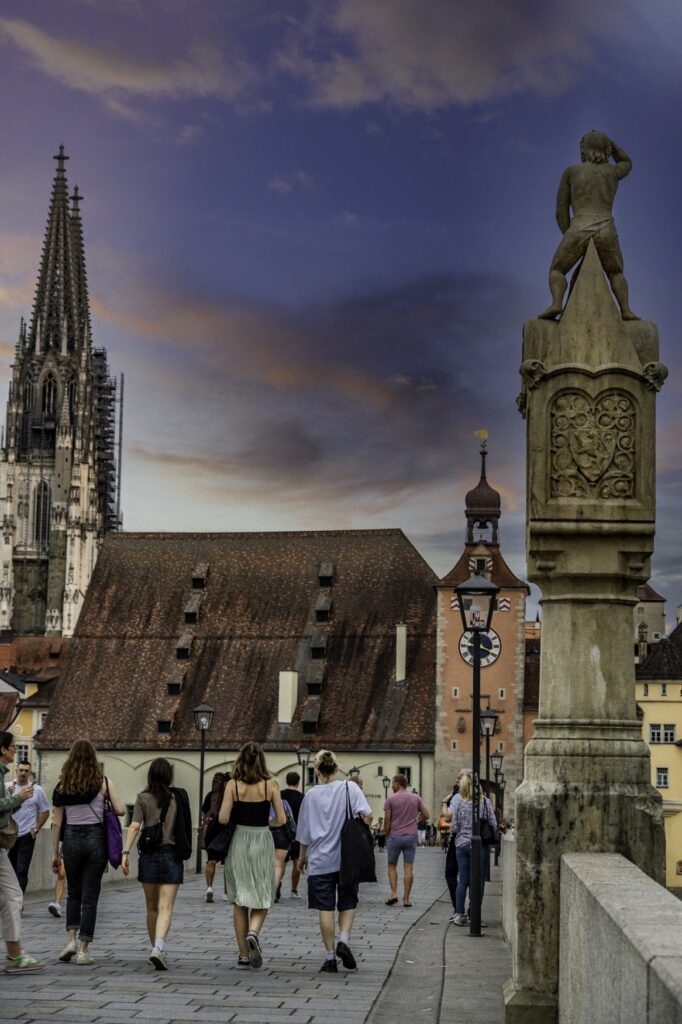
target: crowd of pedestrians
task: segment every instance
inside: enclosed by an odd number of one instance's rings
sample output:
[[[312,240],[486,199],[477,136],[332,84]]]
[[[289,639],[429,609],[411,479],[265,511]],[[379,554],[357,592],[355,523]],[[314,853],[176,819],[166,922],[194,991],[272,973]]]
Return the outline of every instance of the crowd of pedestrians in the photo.
[[[316,782],[303,796],[298,772],[289,772],[282,792],[269,771],[262,748],[253,742],[243,745],[231,773],[216,773],[203,805],[199,841],[208,854],[206,869],[206,902],[213,903],[217,867],[223,862],[225,896],[232,904],[238,969],[259,969],[263,964],[262,935],[270,907],[280,899],[287,864],[291,863],[290,896],[298,899],[302,875],[307,872],[308,908],[317,911],[324,956],[320,972],[337,973],[339,963],[350,972],[358,967],[350,942],[360,889],[342,877],[342,832],[349,816],[372,826],[372,810],[365,797],[361,779],[339,780],[339,765],[332,751],[320,750],[312,763]],[[112,779],[104,775],[94,747],[88,740],[77,740],[66,758],[52,796],[51,850],[56,886],[49,912],[60,918],[63,887],[67,884],[66,919],[67,943],[58,955],[60,961],[90,966],[103,873],[110,857],[110,818],[122,817],[126,810]],[[175,902],[192,848],[192,825],[187,792],[173,785],[173,766],[166,758],[156,758],[149,767],[146,787],[137,795],[120,854],[123,875],[129,875],[131,851],[138,844],[138,878],[144,893],[150,962],[157,971],[168,970],[167,945]],[[39,970],[43,965],[22,949],[20,936],[23,899],[37,834],[49,823],[50,805],[41,787],[31,782],[31,763],[20,761],[13,783],[6,779],[16,751],[13,734],[0,731],[0,925],[7,950],[4,972],[18,974]],[[402,906],[411,907],[416,850],[438,832],[430,821],[429,810],[403,774],[395,775],[373,834],[379,851],[386,849],[390,907],[399,903],[398,867],[402,859]],[[471,774],[461,771],[444,812],[451,838],[445,862],[445,877],[453,903],[455,925],[467,924],[465,905],[469,885],[472,812]],[[213,829],[229,834],[229,843],[222,856],[209,837]],[[496,822],[491,803],[483,797],[480,818]],[[484,846],[480,891],[483,898],[488,848]]]

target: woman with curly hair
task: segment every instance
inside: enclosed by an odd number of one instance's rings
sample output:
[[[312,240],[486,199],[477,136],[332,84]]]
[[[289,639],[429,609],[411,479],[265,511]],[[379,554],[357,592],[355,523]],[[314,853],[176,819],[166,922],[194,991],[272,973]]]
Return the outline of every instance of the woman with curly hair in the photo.
[[[139,854],[138,879],[143,887],[146,903],[147,929],[152,947],[149,960],[157,970],[167,970],[166,941],[171,923],[173,909],[179,886],[184,881],[184,866],[176,839],[179,805],[183,802],[188,812],[189,804],[186,791],[172,787],[173,767],[166,758],[157,758],[150,764],[146,789],[137,796],[130,825],[127,832],[122,867],[124,876],[129,874],[129,854],[142,828],[160,826],[160,843],[153,851],[141,848]]]
[[[64,823],[62,850],[68,888],[66,926],[69,940],[59,956],[60,961],[67,962],[74,958],[78,965],[88,965],[93,963],[89,953],[89,945],[94,936],[97,908],[102,878],[108,859],[107,841],[104,823],[104,800],[107,793],[116,815],[125,815],[125,806],[119,798],[112,782],[104,776],[94,746],[87,740],[76,740],[62,768],[59,780],[53,794],[52,855],[52,869],[57,875],[61,866],[59,851],[60,834]]]
[[[259,744],[250,741],[242,747],[232,773],[232,780],[227,784],[219,814],[220,824],[227,825],[232,819],[235,829],[225,863],[225,885],[228,898],[233,904],[233,922],[239,950],[237,966],[241,968],[259,968],[263,964],[259,935],[275,894],[275,851],[269,825],[270,803],[274,807],[275,815],[272,824],[276,826],[285,825],[286,818],[278,786],[268,771],[263,751]]]

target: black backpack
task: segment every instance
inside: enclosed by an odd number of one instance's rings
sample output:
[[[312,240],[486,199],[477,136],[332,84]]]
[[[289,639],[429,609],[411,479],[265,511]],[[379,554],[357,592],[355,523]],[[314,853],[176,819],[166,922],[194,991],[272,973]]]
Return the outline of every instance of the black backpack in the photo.
[[[369,827],[360,816],[354,818],[349,795],[348,782],[346,782],[346,819],[341,831],[341,852],[340,883],[344,885],[377,882],[373,837]]]
[[[163,835],[163,828],[169,804],[164,807],[159,822],[150,826],[144,826],[141,831],[138,842],[138,849],[140,854],[147,855],[154,853],[161,847]]]

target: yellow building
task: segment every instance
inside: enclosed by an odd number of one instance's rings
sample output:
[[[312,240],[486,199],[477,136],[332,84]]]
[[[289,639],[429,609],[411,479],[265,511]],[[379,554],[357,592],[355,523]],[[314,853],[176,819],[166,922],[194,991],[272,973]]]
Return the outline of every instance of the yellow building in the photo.
[[[682,624],[670,636],[662,638],[652,649],[645,660],[636,670],[636,700],[642,716],[643,737],[648,744],[651,754],[652,783],[662,795],[666,835],[666,883],[669,888],[682,889]]]

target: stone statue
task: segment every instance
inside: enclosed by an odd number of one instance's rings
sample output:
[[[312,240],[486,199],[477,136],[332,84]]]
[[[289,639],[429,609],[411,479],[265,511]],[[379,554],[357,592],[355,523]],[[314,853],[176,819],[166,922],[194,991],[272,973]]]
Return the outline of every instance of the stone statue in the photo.
[[[602,132],[592,131],[583,136],[580,146],[582,162],[568,167],[562,175],[557,195],[556,220],[564,236],[555,252],[550,269],[549,284],[552,300],[551,305],[538,316],[543,319],[554,319],[562,314],[563,300],[567,285],[566,275],[585,254],[590,240],[593,239],[601,262],[619,306],[623,320],[639,320],[629,307],[628,288],[623,272],[623,260],[612,211],[619,180],[629,174],[632,164],[630,157]]]

